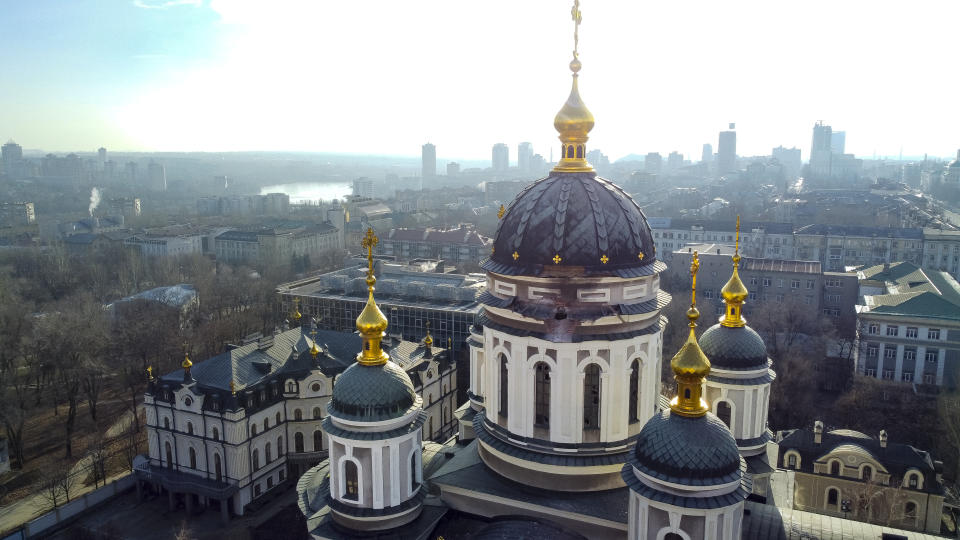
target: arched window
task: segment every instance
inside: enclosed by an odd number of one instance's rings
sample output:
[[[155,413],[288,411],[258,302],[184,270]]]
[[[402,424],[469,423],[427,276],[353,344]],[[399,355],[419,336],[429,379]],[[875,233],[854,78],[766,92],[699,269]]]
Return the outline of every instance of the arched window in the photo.
[[[263,423],[263,427],[265,433],[269,428],[269,420],[268,418],[264,418]]]
[[[287,387],[287,389],[288,393],[292,393],[296,392],[296,383],[293,381],[289,381]]]
[[[320,407],[314,407],[313,410],[313,419],[320,419],[321,417],[321,411]]]
[[[550,367],[544,362],[538,362],[535,366],[535,426],[543,428],[549,428],[550,407],[551,395],[551,388]]]
[[[190,447],[189,450],[189,458],[190,468],[192,469],[196,469],[197,467],[196,456],[196,452],[194,448]]]
[[[790,454],[787,458],[787,464],[788,468],[792,469],[796,469],[797,467],[797,456],[794,454]]]
[[[282,436],[277,438],[277,453],[278,457],[279,457],[283,455],[283,440]]]
[[[171,446],[169,442],[165,442],[165,450],[167,465],[168,468],[173,468],[173,459]]]
[[[294,417],[296,421],[301,421],[302,419],[302,412],[299,408],[294,410]]]
[[[272,460],[271,443],[270,444],[269,442],[265,444],[265,460],[268,465]]]
[[[217,427],[213,427],[212,430],[212,437],[214,441],[219,441],[219,431]]]
[[[729,428],[731,428],[732,409],[729,403],[725,401],[719,401],[717,404],[717,417]]]
[[[303,434],[298,431],[295,435],[295,452],[300,453],[304,452],[304,441]]]
[[[221,459],[219,454],[214,454],[215,468],[215,477],[218,482],[222,481],[222,468]]]
[[[918,489],[920,486],[920,477],[918,473],[913,473],[908,475],[908,479],[907,484],[910,489]]]
[[[279,412],[277,412],[275,418],[277,426],[281,424],[281,413]]]
[[[668,533],[664,536],[664,540],[683,540],[682,536],[676,533]]]
[[[344,465],[345,490],[344,495],[345,499],[356,501],[359,499],[358,488],[358,471],[357,466],[352,460],[345,460]]]
[[[639,412],[638,407],[639,382],[640,376],[640,362],[638,358],[632,362],[629,384],[629,421],[634,422],[638,421]]]
[[[917,514],[917,504],[914,502],[906,502],[904,512],[904,517],[911,520],[916,518]]]
[[[830,474],[836,476],[840,474],[841,467],[839,461],[833,461],[830,466]]]
[[[252,456],[253,466],[254,471],[259,470],[260,466],[259,459],[259,453],[257,449],[255,449],[254,448]]]
[[[169,430],[170,428],[170,422],[169,418],[165,417],[164,418],[164,428]]]
[[[864,466],[861,472],[861,479],[864,480],[872,480],[873,474],[873,468],[868,465]]]
[[[256,424],[252,424],[250,428],[251,434],[251,436],[256,436],[257,434],[257,426]]]
[[[827,509],[835,508],[838,506],[839,498],[839,491],[834,488],[829,488],[827,492]]]
[[[193,426],[191,422],[187,422],[187,433],[191,435],[193,434]]]
[[[508,414],[508,407],[509,403],[508,399],[509,393],[509,382],[507,360],[505,356],[501,353],[499,356],[499,377],[500,381],[499,394],[500,392],[499,414],[505,416]]]
[[[417,479],[417,455],[415,451],[411,455],[410,469],[411,481],[411,493],[415,492],[419,486]]]
[[[598,429],[600,416],[600,367],[596,364],[590,364],[585,368],[583,407],[584,429]]]
[[[314,451],[322,451],[323,447],[323,435],[321,430],[316,430],[313,435],[313,447]]]

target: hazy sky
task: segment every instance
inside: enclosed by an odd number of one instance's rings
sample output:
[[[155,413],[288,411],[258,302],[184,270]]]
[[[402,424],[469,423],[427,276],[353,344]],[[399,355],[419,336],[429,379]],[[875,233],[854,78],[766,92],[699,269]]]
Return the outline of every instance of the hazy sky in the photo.
[[[0,11],[0,141],[12,138],[28,149],[92,150],[101,145],[116,150],[284,150],[418,155],[422,142],[434,142],[440,158],[488,158],[494,142],[508,142],[514,161],[517,143],[528,139],[545,157],[558,144],[551,120],[568,95],[572,41],[571,2],[563,0],[420,0],[414,1],[160,0],[114,1],[47,0],[4,3]],[[776,145],[801,147],[806,160],[813,122],[820,119],[847,133],[847,150],[862,156],[912,154],[953,155],[960,145],[957,60],[960,1],[817,0],[639,1],[583,0],[580,37],[582,97],[597,118],[588,148],[599,148],[615,159],[632,152],[676,150],[699,157],[702,143],[716,144],[717,131],[736,121],[740,155],[766,154]]]

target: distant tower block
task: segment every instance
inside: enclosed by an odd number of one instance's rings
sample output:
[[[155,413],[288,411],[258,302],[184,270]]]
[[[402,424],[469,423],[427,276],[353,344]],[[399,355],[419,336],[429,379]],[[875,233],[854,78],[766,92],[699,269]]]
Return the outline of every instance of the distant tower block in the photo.
[[[436,176],[436,146],[430,143],[422,144],[422,178],[432,178]]]

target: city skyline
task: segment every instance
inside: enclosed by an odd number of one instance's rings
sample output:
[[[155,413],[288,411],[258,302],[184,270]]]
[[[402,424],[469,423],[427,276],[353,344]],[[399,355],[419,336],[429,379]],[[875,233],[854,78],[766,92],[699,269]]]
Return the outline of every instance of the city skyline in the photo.
[[[91,7],[62,3],[8,6],[0,30],[4,62],[16,76],[0,92],[0,103],[8,117],[0,140],[14,139],[25,148],[59,152],[106,147],[114,151],[295,151],[413,156],[424,142],[434,142],[442,159],[484,159],[493,143],[531,141],[534,152],[547,156],[557,144],[550,125],[566,76],[567,14],[546,8],[546,2],[514,4],[493,1],[486,10],[424,1],[412,13],[409,6],[375,2],[379,17],[369,18],[370,6],[279,3],[268,9],[246,2],[144,0]],[[928,3],[907,12],[891,6],[851,2],[838,6],[824,2],[778,7],[752,2],[733,6],[695,5],[595,6],[583,31],[581,93],[599,121],[587,146],[617,159],[631,153],[659,152],[698,156],[704,142],[717,147],[717,134],[736,121],[738,155],[768,155],[774,146],[799,147],[808,160],[812,125],[819,120],[849,134],[846,151],[863,157],[909,155],[953,156],[958,143],[948,131],[960,118],[960,113],[938,105],[951,102],[949,85],[917,85],[910,76],[889,77],[892,70],[935,73],[951,66],[950,25],[960,6]],[[686,18],[682,36],[653,24],[636,34],[637,21]],[[923,30],[923,39],[889,39],[913,29]],[[550,61],[525,62],[513,53],[520,50]],[[421,60],[425,68],[412,75],[409,64]],[[660,43],[670,43],[669,54],[656,52]],[[490,41],[491,31],[504,38]]]

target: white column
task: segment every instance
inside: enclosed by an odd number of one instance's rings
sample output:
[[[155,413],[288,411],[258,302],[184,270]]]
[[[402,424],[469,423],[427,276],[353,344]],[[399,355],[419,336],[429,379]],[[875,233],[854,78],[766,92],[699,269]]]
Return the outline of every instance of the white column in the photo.
[[[600,405],[599,417],[600,425],[600,441],[606,441],[610,440],[611,426],[614,416],[611,406],[613,402],[611,394],[612,393],[610,381],[610,375],[609,370],[604,370],[600,376]]]
[[[383,487],[385,475],[382,470],[382,452],[383,448],[380,446],[376,446],[371,449],[372,466],[371,469],[372,501],[374,509],[380,509],[384,508],[384,498]],[[391,477],[395,477],[395,471],[389,471]]]
[[[394,442],[389,446],[390,458],[390,464],[391,474],[399,470],[399,465],[400,461],[399,454],[399,442]],[[395,506],[401,504],[400,482],[391,482],[390,506]]]

